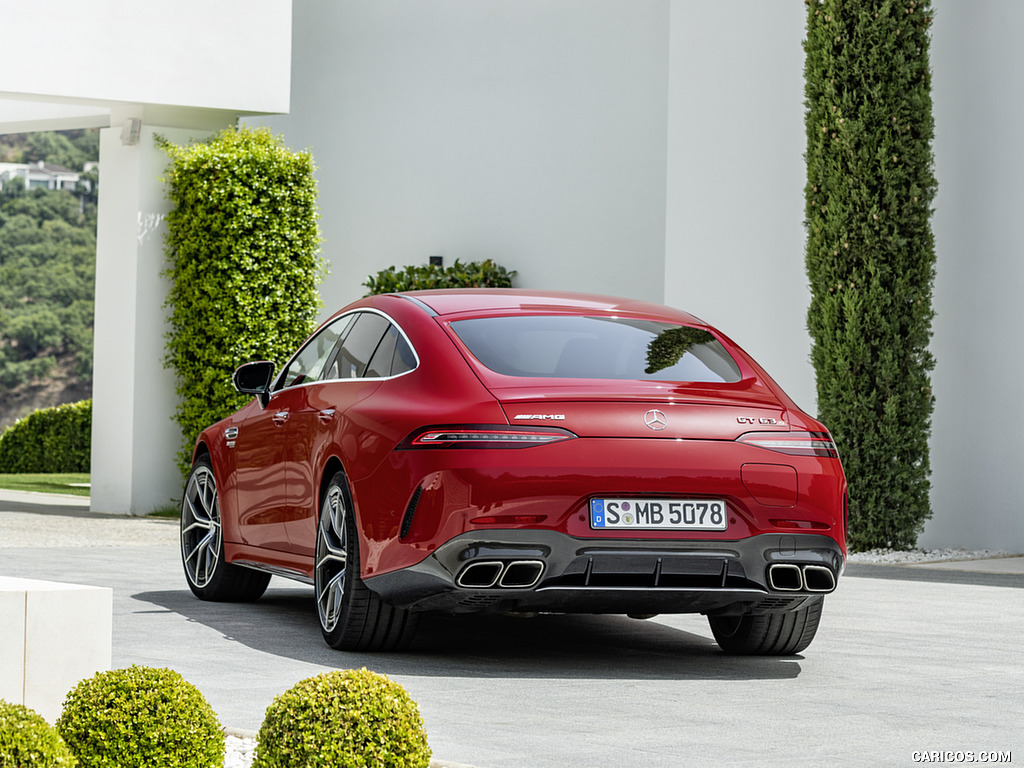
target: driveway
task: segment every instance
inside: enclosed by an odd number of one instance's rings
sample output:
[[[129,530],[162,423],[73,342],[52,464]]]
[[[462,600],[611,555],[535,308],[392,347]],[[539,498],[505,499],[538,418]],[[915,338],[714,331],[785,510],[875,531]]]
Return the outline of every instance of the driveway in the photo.
[[[113,664],[172,667],[201,689],[227,727],[256,730],[271,699],[299,680],[329,669],[366,667],[386,674],[404,685],[421,707],[435,758],[486,768],[620,768],[624,766],[912,766],[917,752],[1007,752],[1024,762],[1024,663],[1020,662],[1024,627],[1024,575],[973,573],[927,568],[852,567],[835,594],[827,598],[819,636],[803,655],[787,658],[729,658],[718,651],[703,616],[665,616],[642,622],[619,616],[428,618],[412,651],[396,655],[339,653],[326,647],[319,635],[311,589],[275,578],[264,598],[252,605],[202,603],[192,597],[181,576],[173,522],[133,519],[103,523],[97,540],[80,539],[74,547],[49,530],[90,529],[92,516],[69,509],[50,512],[23,507],[0,514],[0,574],[112,587],[114,591]],[[138,536],[112,535],[126,526]],[[44,546],[50,535],[64,546]]]

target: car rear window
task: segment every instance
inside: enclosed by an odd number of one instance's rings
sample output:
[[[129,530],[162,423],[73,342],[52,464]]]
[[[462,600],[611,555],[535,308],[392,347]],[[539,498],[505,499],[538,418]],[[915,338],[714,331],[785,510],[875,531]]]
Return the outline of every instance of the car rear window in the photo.
[[[741,380],[740,369],[721,343],[709,332],[703,329],[640,319],[617,317],[548,315],[518,315],[454,321],[449,325],[480,363],[499,374],[526,377],[591,379],[614,379],[729,383]]]

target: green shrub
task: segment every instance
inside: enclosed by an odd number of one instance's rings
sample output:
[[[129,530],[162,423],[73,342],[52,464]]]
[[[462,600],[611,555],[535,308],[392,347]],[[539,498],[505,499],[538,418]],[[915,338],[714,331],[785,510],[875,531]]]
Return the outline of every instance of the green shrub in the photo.
[[[241,363],[262,359],[283,362],[313,330],[320,304],[316,286],[322,272],[313,160],[309,152],[293,153],[266,128],[224,130],[207,141],[181,147],[162,141],[172,161],[167,173],[168,195],[174,206],[167,218],[165,249],[169,265],[166,272],[172,283],[167,300],[170,314],[166,364],[176,372],[179,404],[175,417],[183,432],[183,448],[178,460],[183,471],[190,465],[192,444],[201,430],[239,408],[250,399],[233,391],[231,375]]]
[[[929,441],[933,401],[929,373],[935,365],[930,351],[935,252],[930,222],[936,188],[931,144],[934,132],[929,59],[929,30],[932,12],[929,0],[892,3],[873,0],[808,0],[806,55],[807,184],[805,189],[807,240],[806,263],[812,297],[808,313],[819,415],[836,438],[850,485],[849,542],[852,548],[911,547],[929,514]]]
[[[429,765],[431,754],[418,708],[401,685],[365,669],[334,671],[301,681],[288,691],[277,697],[269,707],[259,733],[253,768],[365,768],[421,768]]]
[[[90,467],[92,400],[85,400],[80,402],[37,411],[11,425],[0,437],[0,473],[89,473]]]
[[[368,289],[366,296],[404,291],[469,287],[512,288],[512,278],[516,276],[516,271],[510,271],[488,259],[481,262],[471,262],[463,265],[457,258],[453,265],[446,268],[434,265],[407,266],[400,272],[393,266],[379,272],[374,276],[369,276],[362,285]]]
[[[76,764],[74,757],[58,733],[39,714],[24,706],[0,700],[0,768],[73,768]]]
[[[67,696],[56,728],[83,768],[208,768],[223,766],[225,753],[224,736],[216,715],[201,693],[173,670],[133,666],[128,668],[99,673],[79,683]]]

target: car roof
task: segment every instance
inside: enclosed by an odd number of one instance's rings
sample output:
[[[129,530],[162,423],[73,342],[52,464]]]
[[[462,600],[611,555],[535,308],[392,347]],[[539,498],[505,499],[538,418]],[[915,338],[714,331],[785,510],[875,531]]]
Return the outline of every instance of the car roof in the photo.
[[[645,316],[690,324],[705,325],[702,321],[688,313],[655,303],[619,297],[567,291],[541,291],[525,289],[471,288],[467,289],[446,289],[404,292],[396,295],[412,299],[426,306],[439,316],[479,312],[485,314],[509,312],[577,313],[619,313]]]

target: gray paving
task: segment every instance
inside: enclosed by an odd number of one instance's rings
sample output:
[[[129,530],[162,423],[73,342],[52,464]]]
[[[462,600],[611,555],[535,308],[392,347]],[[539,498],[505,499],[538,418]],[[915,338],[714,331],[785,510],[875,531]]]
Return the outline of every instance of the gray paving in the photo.
[[[174,668],[202,690],[227,727],[256,730],[271,699],[302,678],[330,669],[367,667],[387,674],[405,686],[422,708],[435,758],[487,768],[619,768],[623,766],[859,766],[910,765],[918,751],[1007,751],[1024,761],[1024,666],[1019,659],[1024,626],[1024,574],[966,574],[973,578],[1005,578],[1005,583],[955,583],[956,573],[937,568],[855,567],[827,600],[818,638],[802,656],[781,659],[729,658],[718,652],[703,617],[669,616],[643,622],[616,616],[429,619],[412,651],[400,655],[340,653],[326,647],[319,636],[311,590],[276,578],[264,598],[254,605],[211,604],[195,600],[183,582],[171,523],[150,524],[145,543],[52,547],[31,534],[18,547],[0,543],[0,574],[112,587],[114,591],[114,666],[141,664]],[[15,528],[43,527],[54,515],[21,512]],[[0,510],[0,530],[15,518]],[[64,522],[84,517],[62,512]]]

